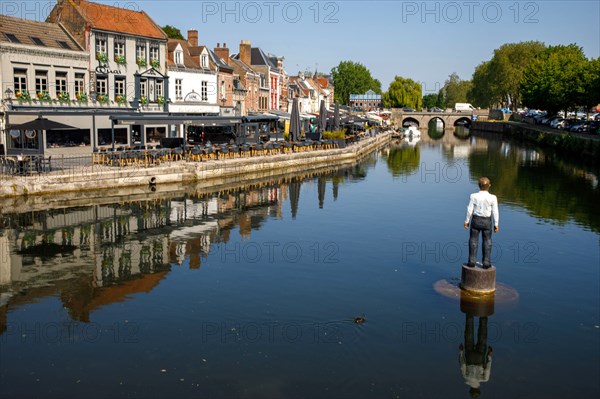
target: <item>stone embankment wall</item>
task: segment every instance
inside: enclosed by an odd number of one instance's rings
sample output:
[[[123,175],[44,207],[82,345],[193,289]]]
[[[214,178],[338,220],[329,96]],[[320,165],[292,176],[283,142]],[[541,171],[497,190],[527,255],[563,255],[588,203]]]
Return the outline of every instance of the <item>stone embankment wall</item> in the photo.
[[[390,141],[392,132],[386,132],[340,149],[317,150],[295,153],[214,160],[195,162],[178,161],[150,167],[140,166],[114,167],[102,165],[93,165],[70,169],[67,173],[55,172],[30,176],[20,176],[4,179],[0,186],[0,197],[46,194],[66,192],[76,192],[90,190],[108,190],[118,188],[141,186],[148,186],[151,182],[156,185],[217,180],[235,177],[241,180],[244,176],[270,175],[274,172],[296,171],[300,168],[306,171],[329,166],[335,166],[353,162]]]
[[[596,135],[589,133],[580,133],[566,132],[550,128],[545,126],[529,125],[524,123],[508,122],[483,122],[473,121],[471,128],[472,131],[491,132],[498,133],[512,139],[529,142],[539,146],[556,149],[557,151],[584,158],[594,162],[600,161],[600,135]]]

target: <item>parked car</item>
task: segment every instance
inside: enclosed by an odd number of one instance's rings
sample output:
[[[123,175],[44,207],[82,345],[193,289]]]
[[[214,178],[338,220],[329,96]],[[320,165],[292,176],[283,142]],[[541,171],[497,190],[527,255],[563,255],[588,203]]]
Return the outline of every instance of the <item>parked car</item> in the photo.
[[[562,124],[562,130],[563,128],[566,132],[567,131],[578,122],[576,119],[565,119]]]
[[[549,125],[553,128],[557,128],[558,127],[557,125],[565,119],[561,117],[556,117],[551,120]]]
[[[580,132],[583,130],[581,130],[583,126],[585,123],[586,122],[581,120],[577,120],[569,127],[569,131],[572,132]]]
[[[403,112],[414,112],[416,111],[412,108],[407,106],[402,108]]]
[[[430,109],[430,112],[434,112],[438,113],[440,112],[444,112],[446,111],[438,107],[434,107]]]
[[[600,121],[593,121],[590,120],[586,121],[582,124],[578,126],[577,131],[580,132],[597,132],[598,128],[599,126],[600,128]]]

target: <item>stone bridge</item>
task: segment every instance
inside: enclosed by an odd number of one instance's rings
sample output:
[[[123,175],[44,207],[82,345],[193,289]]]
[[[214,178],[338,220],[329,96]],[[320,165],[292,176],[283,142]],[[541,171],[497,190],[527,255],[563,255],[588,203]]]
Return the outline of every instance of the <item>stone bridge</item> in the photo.
[[[465,124],[470,125],[472,118],[472,112],[405,112],[401,109],[393,109],[392,111],[391,120],[394,126],[407,126],[411,124],[416,125],[421,128],[427,128],[431,120],[441,120],[443,124],[444,129],[452,129],[458,124],[467,123]],[[488,115],[488,110],[477,110],[473,113],[479,117]]]

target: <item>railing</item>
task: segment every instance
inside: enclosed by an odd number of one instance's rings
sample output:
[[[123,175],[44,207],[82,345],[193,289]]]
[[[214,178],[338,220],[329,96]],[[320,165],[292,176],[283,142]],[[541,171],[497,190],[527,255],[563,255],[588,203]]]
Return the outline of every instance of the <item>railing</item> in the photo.
[[[88,176],[91,171],[99,171],[103,168],[125,168],[134,166],[141,167],[151,167],[185,161],[190,162],[196,162],[293,153],[343,147],[337,140],[302,140],[293,142],[285,141],[271,141],[263,143],[207,145],[170,149],[124,149],[116,151],[100,150],[89,155],[77,156],[45,156],[41,155],[5,156],[0,156],[0,178],[4,179],[8,178],[53,175],[77,175],[84,174]],[[359,134],[348,136],[345,141],[350,144],[380,133],[378,129]]]

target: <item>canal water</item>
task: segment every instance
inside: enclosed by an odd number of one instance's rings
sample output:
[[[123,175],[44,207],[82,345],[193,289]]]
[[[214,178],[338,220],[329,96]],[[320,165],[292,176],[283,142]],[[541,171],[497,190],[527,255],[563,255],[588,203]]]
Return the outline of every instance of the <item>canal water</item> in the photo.
[[[35,198],[0,201],[0,397],[104,398],[109,397],[427,397],[597,397],[600,392],[600,276],[599,272],[600,194],[598,171],[495,137],[473,136],[463,131],[413,137],[392,143],[354,166],[223,186],[216,193],[183,186],[173,192],[136,189],[113,198],[87,199],[81,195],[51,203]],[[489,177],[500,204],[500,232],[494,235],[493,259],[499,283],[518,293],[518,297],[496,302],[483,313],[472,312],[465,304],[434,289],[438,283],[455,286],[467,254],[467,232],[463,227],[467,201],[481,174]]]

